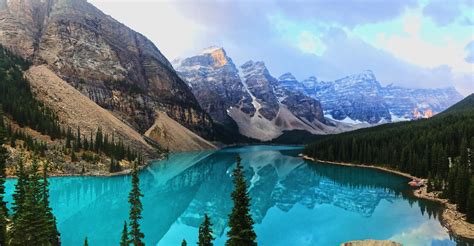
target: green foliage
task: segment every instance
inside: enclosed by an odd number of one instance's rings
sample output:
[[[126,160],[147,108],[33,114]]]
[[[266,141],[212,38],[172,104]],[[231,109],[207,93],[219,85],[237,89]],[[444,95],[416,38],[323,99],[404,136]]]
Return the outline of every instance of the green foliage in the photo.
[[[18,179],[14,196],[14,203],[12,221],[12,226],[10,234],[10,245],[59,245],[55,219],[49,206],[49,195],[47,177],[47,164],[43,168],[43,173],[41,178],[38,168],[38,163],[36,159],[32,163],[31,169],[27,172],[24,167],[23,161],[19,160],[17,173]]]
[[[182,246],[187,246],[187,243],[185,239],[183,239],[181,245]]]
[[[468,222],[473,223],[474,223],[474,176],[471,177],[471,178],[469,190],[467,204],[467,218]]]
[[[213,245],[212,241],[216,238],[213,237],[212,224],[207,214],[205,214],[204,219],[204,220],[200,226],[199,228],[198,245],[201,246],[213,246]]]
[[[89,246],[87,237],[85,237],[84,246]]]
[[[57,115],[50,109],[37,100],[35,98],[30,89],[29,84],[23,76],[23,71],[29,67],[29,63],[21,59],[11,53],[4,48],[0,46],[0,102],[4,111],[10,115],[21,127],[28,126],[42,133],[50,136],[53,138],[61,138],[61,129],[59,124]]]
[[[453,203],[457,203],[459,211],[464,212],[468,211],[468,199],[470,180],[473,168],[469,163],[472,158],[469,147],[474,145],[474,93],[446,111],[429,119],[383,125],[341,134],[322,137],[305,148],[304,154],[317,159],[344,162],[379,165],[400,170],[425,179],[429,173],[432,181],[428,183],[430,190],[444,190],[443,196],[447,198]],[[448,156],[452,161],[452,166],[450,169]]]
[[[133,164],[132,176],[131,180],[132,188],[129,194],[129,198],[130,210],[129,214],[130,226],[129,237],[130,235],[130,242],[135,246],[140,246],[144,245],[143,239],[145,234],[141,233],[139,220],[143,218],[141,214],[143,209],[141,201],[141,197],[144,197],[140,190],[139,185],[139,178],[138,165],[136,161]]]
[[[125,220],[124,222],[124,226],[122,232],[121,240],[120,242],[120,246],[128,246],[129,244],[129,240],[128,235],[127,224]]]
[[[237,162],[236,167],[233,172],[233,176],[234,190],[231,195],[234,205],[234,206],[229,216],[229,220],[228,225],[230,229],[227,233],[228,239],[226,243],[227,246],[253,245],[257,245],[256,240],[256,235],[253,228],[254,223],[250,213],[250,198],[248,192],[248,187],[245,180],[240,156],[237,156]]]

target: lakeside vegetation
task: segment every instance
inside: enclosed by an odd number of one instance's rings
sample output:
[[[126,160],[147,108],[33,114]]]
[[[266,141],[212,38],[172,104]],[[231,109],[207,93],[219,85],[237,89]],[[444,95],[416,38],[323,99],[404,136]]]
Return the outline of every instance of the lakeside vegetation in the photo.
[[[377,165],[388,167],[419,177],[428,178],[428,190],[433,191],[442,191],[442,197],[457,205],[459,212],[466,213],[468,222],[474,223],[474,163],[472,151],[474,150],[474,93],[442,113],[428,119],[390,124],[334,135],[323,137],[306,146],[304,154],[317,159],[330,161]]]

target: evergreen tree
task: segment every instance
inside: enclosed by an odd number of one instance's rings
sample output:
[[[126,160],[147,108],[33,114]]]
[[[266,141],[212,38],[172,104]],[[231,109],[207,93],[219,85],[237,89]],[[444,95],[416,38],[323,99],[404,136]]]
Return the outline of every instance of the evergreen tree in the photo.
[[[456,201],[456,186],[457,170],[458,170],[457,166],[452,166],[449,171],[448,182],[446,190],[446,196],[450,202],[455,203]]]
[[[474,223],[474,176],[472,177],[471,178],[470,186],[469,190],[467,204],[467,221],[471,223]]]
[[[228,225],[230,229],[227,234],[228,238],[226,245],[229,246],[239,246],[244,245],[246,246],[257,245],[256,240],[256,235],[253,228],[254,223],[250,213],[250,198],[248,192],[248,188],[245,180],[240,156],[237,156],[237,162],[236,167],[233,172],[233,176],[234,190],[231,195],[234,205],[230,215]]]
[[[182,246],[187,246],[187,243],[185,239],[183,239],[181,245]]]
[[[76,143],[76,147],[79,149],[83,148],[82,147],[82,143],[81,136],[80,127],[78,126],[77,130]]]
[[[49,167],[48,162],[43,162],[42,183],[42,209],[44,214],[45,220],[45,228],[48,240],[52,245],[59,245],[58,238],[59,233],[58,232],[56,224],[56,219],[52,212],[52,210],[49,204],[49,187],[48,176],[47,172]]]
[[[121,238],[120,245],[121,246],[127,246],[129,245],[129,241],[128,234],[127,225],[126,221],[124,221],[124,225]]]
[[[467,200],[468,191],[469,187],[469,178],[468,167],[465,165],[463,165],[459,167],[457,176],[455,184],[455,198],[458,210],[463,213],[466,212]]]
[[[85,237],[84,246],[89,246],[87,237]]]
[[[139,179],[138,166],[136,160],[133,164],[133,168],[131,178],[132,188],[129,194],[130,214],[129,213],[130,227],[130,233],[129,231],[130,238],[130,242],[135,246],[140,246],[144,245],[143,241],[144,235],[140,229],[140,225],[139,221],[142,217],[141,213],[143,209],[142,206],[141,200],[140,200],[143,195],[140,190],[139,185]]]
[[[27,221],[24,220],[25,204],[26,195],[28,182],[28,178],[26,172],[24,168],[23,157],[20,157],[17,164],[16,171],[17,178],[17,182],[15,186],[15,191],[13,195],[14,200],[12,208],[13,212],[12,219],[13,222],[10,234],[10,245],[25,245],[26,243],[24,235],[26,235]]]
[[[216,238],[213,237],[212,224],[207,214],[205,214],[203,223],[200,225],[199,230],[198,245],[201,246],[213,246],[213,245],[212,241]]]
[[[73,148],[71,151],[71,161],[73,162],[77,162],[78,160],[77,155],[76,157],[75,151]]]
[[[20,217],[21,217],[21,221],[25,225],[25,234],[21,235],[24,239],[26,243],[25,245],[48,245],[49,243],[48,232],[46,224],[46,219],[44,215],[43,204],[41,200],[42,194],[42,187],[40,183],[40,178],[38,174],[38,164],[36,158],[32,164],[30,173],[28,178],[28,182],[26,188],[24,204],[24,210]]]

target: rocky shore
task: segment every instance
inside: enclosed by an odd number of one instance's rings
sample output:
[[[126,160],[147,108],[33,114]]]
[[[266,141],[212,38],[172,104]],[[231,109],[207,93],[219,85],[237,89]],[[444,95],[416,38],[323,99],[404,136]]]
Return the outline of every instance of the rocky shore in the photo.
[[[374,240],[368,239],[370,240],[364,240],[352,241],[340,244],[342,245],[340,246],[402,246],[402,244],[393,241],[385,240]]]
[[[446,199],[439,198],[439,192],[427,192],[426,188],[425,186],[418,189],[413,192],[414,196],[422,199],[426,199],[434,201],[441,203],[444,207],[441,216],[441,221],[442,225],[446,227],[451,233],[457,237],[461,238],[470,239],[474,239],[474,224],[466,222],[466,215],[457,211],[456,209],[456,205],[451,203]],[[392,169],[384,167],[371,165],[337,162],[317,160],[317,159],[304,155],[300,155],[303,159],[315,162],[344,166],[354,167],[358,167],[374,169],[392,173],[398,175],[412,179],[420,179],[416,177],[409,174]],[[359,245],[359,244],[349,244],[347,245]],[[360,244],[361,246],[366,244]]]

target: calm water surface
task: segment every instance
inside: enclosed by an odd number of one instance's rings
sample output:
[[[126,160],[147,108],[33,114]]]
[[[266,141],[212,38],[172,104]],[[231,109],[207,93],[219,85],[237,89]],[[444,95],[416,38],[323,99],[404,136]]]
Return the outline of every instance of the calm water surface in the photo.
[[[285,246],[292,245],[338,245],[342,242],[361,239],[389,239],[409,245],[456,245],[437,219],[440,209],[437,204],[415,199],[410,196],[406,179],[374,170],[309,163],[297,157],[301,148],[280,146],[252,146],[213,151],[173,154],[169,159],[152,164],[140,174],[144,208],[142,226],[147,245],[179,245],[184,237],[190,245],[195,245],[199,226],[205,212],[210,215],[216,235],[215,245],[225,245],[228,216],[232,206],[230,196],[233,186],[230,174],[235,165],[234,161],[237,154],[241,155],[252,198],[252,209],[259,245]],[[124,221],[128,215],[127,195],[130,189],[130,178],[126,176],[114,177],[71,177],[51,178],[51,205],[56,216],[62,240],[64,245],[82,245],[84,238],[88,237],[90,245],[118,245]],[[15,180],[7,180],[7,198],[10,202]]]

